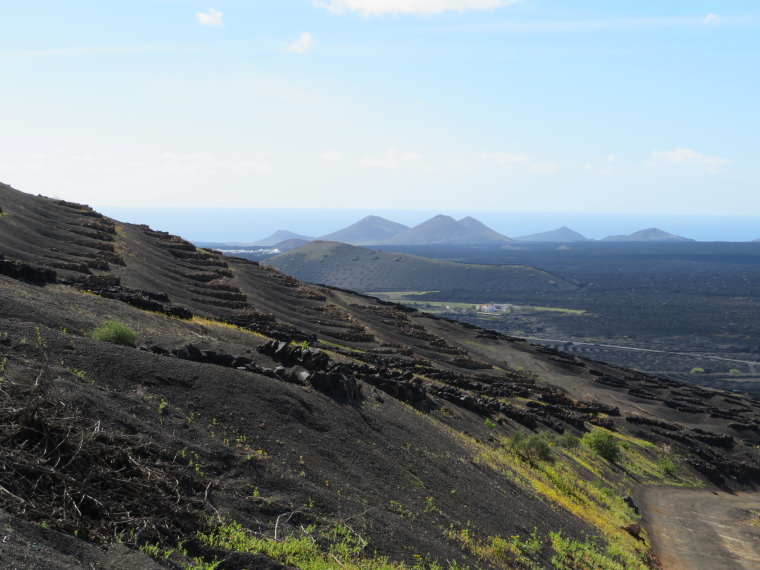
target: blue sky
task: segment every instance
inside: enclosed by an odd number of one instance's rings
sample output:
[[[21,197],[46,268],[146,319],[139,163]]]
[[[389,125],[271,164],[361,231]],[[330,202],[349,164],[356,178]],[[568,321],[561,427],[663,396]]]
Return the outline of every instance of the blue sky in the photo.
[[[31,0],[4,3],[0,34],[0,180],[28,192],[55,196],[99,206],[248,207],[344,208],[358,210],[518,211],[760,215],[760,5],[754,0],[582,1],[436,0]]]

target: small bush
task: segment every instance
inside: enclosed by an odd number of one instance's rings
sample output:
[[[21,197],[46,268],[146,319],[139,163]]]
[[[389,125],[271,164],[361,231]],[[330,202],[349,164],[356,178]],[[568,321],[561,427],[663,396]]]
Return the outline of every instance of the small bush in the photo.
[[[693,367],[690,372],[693,374],[702,373],[706,372],[705,371],[703,368],[697,367]]]
[[[738,375],[742,373],[741,370],[735,368],[731,368],[729,371],[729,374],[734,375]]]
[[[660,456],[658,459],[658,465],[663,472],[665,474],[669,476],[675,476],[677,468],[675,464],[666,456]]]
[[[120,321],[113,319],[105,322],[94,330],[91,335],[93,339],[116,344],[134,347],[135,346],[138,333]]]
[[[573,449],[577,448],[581,440],[572,433],[566,430],[562,435],[558,436],[556,440],[557,445],[561,447],[569,449]]]
[[[509,444],[516,453],[526,460],[532,463],[539,461],[553,462],[555,459],[552,453],[548,439],[544,434],[533,434],[527,437],[521,432],[516,432],[512,437]]]
[[[611,462],[616,462],[620,459],[621,453],[621,447],[618,439],[605,429],[596,429],[583,436],[582,441],[602,457]]]

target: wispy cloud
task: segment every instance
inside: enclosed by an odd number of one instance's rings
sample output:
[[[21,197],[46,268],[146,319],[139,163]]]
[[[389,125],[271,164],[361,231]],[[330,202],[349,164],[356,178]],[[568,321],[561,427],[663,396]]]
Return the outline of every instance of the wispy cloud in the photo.
[[[436,14],[448,11],[484,10],[521,3],[525,0],[314,0],[314,4],[335,13],[341,13],[347,11],[359,12],[365,16],[375,16],[387,14]]]
[[[292,53],[302,54],[309,50],[313,48],[314,43],[314,39],[312,35],[308,33],[303,33],[296,41],[290,44],[285,47],[285,51],[294,52]]]
[[[208,13],[200,12],[196,13],[196,19],[198,23],[202,25],[209,26],[221,27],[224,25],[223,20],[223,13],[212,8],[210,8]]]
[[[708,24],[716,24],[721,22],[722,20],[720,16],[719,15],[714,13],[710,13],[703,19],[703,23]]]
[[[360,168],[398,169],[406,164],[417,162],[421,162],[423,159],[422,155],[414,152],[400,152],[390,146],[382,157],[363,157],[359,163]]]
[[[710,174],[715,174],[721,170],[724,166],[729,165],[731,161],[725,158],[714,156],[709,156],[698,153],[694,150],[678,147],[674,150],[668,151],[655,151],[651,154],[655,160],[670,164],[689,167],[693,167],[704,171]]]

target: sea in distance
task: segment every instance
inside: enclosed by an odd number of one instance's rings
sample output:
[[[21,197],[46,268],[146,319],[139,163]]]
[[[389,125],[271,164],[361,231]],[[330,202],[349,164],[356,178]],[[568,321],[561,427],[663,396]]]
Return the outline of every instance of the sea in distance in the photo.
[[[419,224],[438,214],[449,215],[457,219],[471,216],[510,238],[549,231],[565,226],[591,239],[601,239],[609,235],[622,235],[653,227],[697,241],[724,241],[735,242],[752,241],[760,238],[760,216],[725,216],[646,214],[483,211],[419,210],[354,210],[223,208],[156,208],[93,206],[108,216],[124,222],[148,224],[151,228],[176,234],[195,242],[252,242],[268,236],[278,230],[287,230],[303,235],[316,237],[337,231],[371,214],[410,226]]]

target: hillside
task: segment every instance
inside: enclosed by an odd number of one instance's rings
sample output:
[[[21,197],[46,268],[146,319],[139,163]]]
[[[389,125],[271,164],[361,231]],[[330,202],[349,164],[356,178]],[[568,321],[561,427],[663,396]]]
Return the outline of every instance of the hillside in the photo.
[[[471,217],[467,217],[458,221],[449,216],[439,215],[383,241],[382,245],[492,245],[510,242],[510,238],[498,233]]]
[[[523,291],[545,290],[560,291],[576,290],[578,286],[546,272],[530,267],[518,265],[478,265],[436,260],[405,254],[375,250],[331,242],[315,241],[286,253],[267,259],[265,263],[302,281],[327,284],[358,291],[443,291],[480,289],[486,294],[491,291],[506,295]]]
[[[598,363],[342,290],[303,283],[270,267],[196,248],[178,236],[106,218],[87,206],[27,194],[0,185],[0,437],[0,518],[3,522],[2,567],[20,569],[250,569],[319,568],[373,569],[556,568],[640,569],[657,567],[642,486],[671,485],[742,490],[758,480],[760,402],[745,395],[696,387]],[[114,343],[95,331],[113,318],[137,333],[136,342]],[[644,520],[632,505],[641,500]]]
[[[677,242],[694,241],[694,240],[672,234],[656,228],[648,228],[650,229],[641,230],[628,235],[617,235],[604,237],[602,241],[625,241],[648,242]]]
[[[332,241],[345,243],[353,245],[371,245],[378,244],[400,233],[409,229],[409,227],[386,219],[378,216],[370,215],[355,223],[347,227],[327,235],[316,238],[322,241]]]
[[[564,226],[555,230],[513,238],[517,241],[555,242],[570,242],[587,241],[587,238],[571,229]]]

